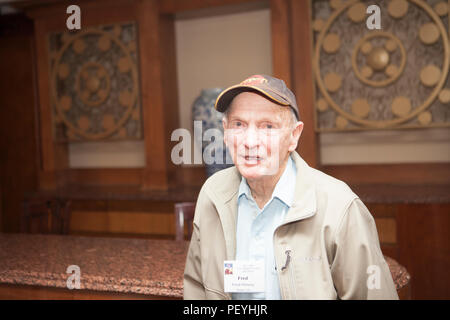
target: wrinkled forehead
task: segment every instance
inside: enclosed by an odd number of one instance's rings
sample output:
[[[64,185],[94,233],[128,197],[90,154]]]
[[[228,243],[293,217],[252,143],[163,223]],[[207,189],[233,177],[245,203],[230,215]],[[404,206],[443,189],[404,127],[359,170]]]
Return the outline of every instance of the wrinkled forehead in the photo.
[[[255,92],[243,92],[236,96],[232,101],[228,109],[227,115],[246,118],[247,117],[255,118],[264,117],[271,117],[275,120],[284,121],[286,120],[290,113],[289,107],[283,106],[276,103],[267,98],[263,95],[259,93]]]

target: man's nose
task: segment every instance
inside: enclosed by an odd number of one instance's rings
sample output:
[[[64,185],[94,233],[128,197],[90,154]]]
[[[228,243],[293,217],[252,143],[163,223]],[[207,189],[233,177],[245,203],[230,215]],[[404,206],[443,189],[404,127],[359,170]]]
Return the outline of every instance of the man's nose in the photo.
[[[255,127],[249,127],[246,131],[244,142],[245,147],[251,149],[258,146],[259,144],[259,134]]]

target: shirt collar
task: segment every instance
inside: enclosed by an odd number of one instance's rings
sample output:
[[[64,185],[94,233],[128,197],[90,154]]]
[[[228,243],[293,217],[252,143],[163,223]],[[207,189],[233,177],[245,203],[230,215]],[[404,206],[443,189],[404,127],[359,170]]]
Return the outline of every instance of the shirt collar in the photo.
[[[244,195],[248,198],[252,197],[251,196],[251,195],[248,184],[247,184],[246,180],[242,175],[241,180],[239,187],[238,194],[238,198],[239,198],[243,195]]]
[[[294,162],[290,156],[289,156],[287,165],[283,173],[275,187],[271,199],[267,202],[270,203],[272,199],[276,197],[286,204],[287,206],[291,207],[294,199],[294,195],[296,180],[297,170]],[[242,176],[238,192],[238,200],[244,194],[247,198],[254,201],[249,187],[246,179]]]

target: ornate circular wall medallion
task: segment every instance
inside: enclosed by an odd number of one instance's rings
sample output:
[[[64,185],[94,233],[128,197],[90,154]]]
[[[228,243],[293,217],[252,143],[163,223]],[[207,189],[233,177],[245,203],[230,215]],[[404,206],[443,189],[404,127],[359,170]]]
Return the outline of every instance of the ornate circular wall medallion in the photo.
[[[348,0],[344,2],[340,1],[313,1],[313,19],[316,23],[314,38],[313,70],[317,87],[316,93],[317,127],[319,131],[354,130],[435,126],[433,125],[450,126],[450,114],[443,109],[449,100],[449,83],[448,79],[450,52],[448,32],[448,9],[444,2],[435,1],[430,4],[422,0],[405,0],[375,1],[382,11],[382,30],[369,30],[366,26],[365,8],[373,3],[369,1]]]
[[[394,35],[388,32],[379,31],[375,31],[369,33],[360,39],[353,49],[352,56],[352,64],[353,70],[358,79],[367,84],[374,87],[384,87],[394,82],[402,73],[405,67],[407,58],[405,49],[400,40]],[[373,80],[369,78],[373,73],[368,76],[364,76],[363,69],[368,66],[375,71],[383,71],[386,75],[385,79],[377,80]],[[390,55],[397,51],[395,50],[399,50],[400,58],[400,65],[389,64],[390,60]],[[357,62],[358,54],[365,57],[363,64],[360,67]],[[377,39],[378,43],[384,43],[378,46],[371,42]]]
[[[76,91],[78,95],[85,105],[93,107],[100,105],[107,99],[110,93],[111,86],[110,84],[111,80],[105,68],[100,63],[94,62],[86,62],[78,73],[76,83]]]
[[[95,140],[109,138],[113,136],[117,139],[132,138],[141,138],[139,91],[137,61],[135,24],[130,23],[122,25],[103,26],[92,28],[85,28],[81,31],[70,35],[63,33],[51,36],[52,66],[52,86],[51,91],[57,119],[67,128],[67,137],[71,140]],[[129,129],[121,131],[126,125]]]

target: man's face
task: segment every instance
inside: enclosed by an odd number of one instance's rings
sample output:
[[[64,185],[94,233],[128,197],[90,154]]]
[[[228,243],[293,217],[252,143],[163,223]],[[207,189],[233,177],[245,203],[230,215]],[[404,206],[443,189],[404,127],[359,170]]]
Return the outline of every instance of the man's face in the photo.
[[[224,140],[229,150],[234,163],[241,174],[247,179],[253,180],[280,173],[284,163],[288,160],[289,153],[295,150],[299,138],[303,127],[303,122],[293,123],[290,110],[271,101],[256,93],[250,92],[243,92],[235,97],[230,105],[227,119],[224,119]]]

